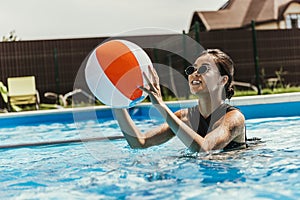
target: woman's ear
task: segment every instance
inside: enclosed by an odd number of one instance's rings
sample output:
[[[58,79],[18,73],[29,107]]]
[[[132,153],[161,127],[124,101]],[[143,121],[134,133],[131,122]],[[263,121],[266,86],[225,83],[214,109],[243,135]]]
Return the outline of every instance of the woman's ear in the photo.
[[[221,76],[221,83],[224,87],[225,86],[229,79],[230,78],[226,75],[222,75],[224,76]]]

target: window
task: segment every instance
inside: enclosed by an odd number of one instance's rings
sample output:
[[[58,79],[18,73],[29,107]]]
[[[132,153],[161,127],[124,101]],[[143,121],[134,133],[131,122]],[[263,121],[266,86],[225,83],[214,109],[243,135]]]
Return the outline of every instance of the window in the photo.
[[[286,28],[289,29],[296,28],[300,28],[300,14],[288,14],[286,17]]]

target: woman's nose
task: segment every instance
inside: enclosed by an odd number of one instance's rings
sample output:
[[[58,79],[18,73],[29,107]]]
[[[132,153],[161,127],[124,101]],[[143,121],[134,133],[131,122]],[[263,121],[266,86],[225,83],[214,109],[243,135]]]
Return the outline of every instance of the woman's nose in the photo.
[[[197,77],[201,76],[201,73],[200,75],[196,69],[195,73],[194,71],[192,75]]]

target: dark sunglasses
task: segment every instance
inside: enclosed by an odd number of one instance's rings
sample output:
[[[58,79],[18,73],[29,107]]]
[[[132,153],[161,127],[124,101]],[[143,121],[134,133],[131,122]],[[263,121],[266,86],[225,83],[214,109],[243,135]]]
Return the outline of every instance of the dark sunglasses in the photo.
[[[207,73],[208,69],[209,71],[208,65],[202,65],[201,67],[197,68],[193,66],[188,66],[185,70],[186,75],[190,75],[194,73],[196,70],[198,74],[203,74]]]

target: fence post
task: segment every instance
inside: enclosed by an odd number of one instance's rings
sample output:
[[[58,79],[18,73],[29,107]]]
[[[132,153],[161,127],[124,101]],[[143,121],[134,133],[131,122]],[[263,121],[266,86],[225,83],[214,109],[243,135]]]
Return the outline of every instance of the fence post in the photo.
[[[195,38],[196,42],[200,44],[200,26],[198,21],[196,21],[194,25],[195,33]],[[198,44],[196,48],[197,50],[197,54],[200,54],[200,49]]]
[[[252,33],[253,50],[253,51],[255,67],[255,71],[256,77],[255,75],[256,84],[258,88],[258,95],[261,95],[261,87],[262,89],[261,83],[258,60],[257,43],[256,38],[257,40],[255,25],[255,21],[253,20],[251,21]]]
[[[57,50],[58,49],[54,48],[54,63],[55,77],[55,81],[56,91],[57,95],[56,104],[59,104],[60,87],[59,74],[58,60],[57,55]]]
[[[196,21],[194,26],[195,30],[195,39],[199,44],[200,40],[199,34],[200,30],[199,23],[200,22]]]
[[[188,63],[186,59],[187,59],[187,48],[186,44],[187,46],[186,42],[186,38],[187,36],[184,30],[183,31],[182,37],[183,35],[182,39],[183,53],[183,62],[184,68],[187,67]]]
[[[183,45],[183,62],[184,70],[188,65],[188,63],[186,59],[187,59],[187,53],[186,42],[186,38],[187,36],[184,30],[183,31],[182,43]],[[186,92],[185,94],[185,98],[188,99],[189,97],[189,92]],[[183,74],[185,73],[183,72],[182,72]]]

